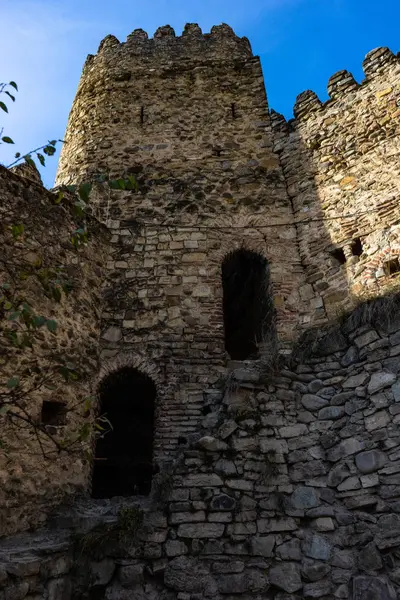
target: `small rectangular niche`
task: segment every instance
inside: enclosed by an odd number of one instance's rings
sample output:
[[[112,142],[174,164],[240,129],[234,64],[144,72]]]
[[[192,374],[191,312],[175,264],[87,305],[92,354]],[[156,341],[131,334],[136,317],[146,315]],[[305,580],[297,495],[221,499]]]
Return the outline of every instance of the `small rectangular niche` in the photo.
[[[351,244],[351,251],[353,256],[361,256],[363,252],[363,248],[362,243],[360,238],[357,238],[353,240]]]
[[[67,408],[66,403],[59,402],[53,401],[44,401],[42,405],[41,416],[41,424],[45,425],[54,426],[62,426],[66,424]]]
[[[400,262],[398,257],[397,257],[387,261],[383,264],[383,268],[385,275],[390,276],[400,272]]]
[[[344,252],[342,248],[336,248],[330,252],[331,255],[335,260],[338,264],[345,264],[346,262],[346,257]]]

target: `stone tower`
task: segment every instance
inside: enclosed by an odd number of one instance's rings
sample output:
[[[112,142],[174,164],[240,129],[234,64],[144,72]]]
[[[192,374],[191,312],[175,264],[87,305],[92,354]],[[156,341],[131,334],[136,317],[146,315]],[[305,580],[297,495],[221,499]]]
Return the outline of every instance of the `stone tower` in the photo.
[[[179,38],[169,26],[159,28],[151,40],[143,30],[135,30],[123,44],[110,35],[101,42],[97,56],[88,56],[69,121],[57,178],[58,184],[73,184],[105,173],[111,176],[136,175],[138,191],[99,192],[97,211],[112,232],[112,250],[108,265],[108,282],[102,332],[102,358],[105,372],[126,365],[136,365],[158,382],[158,411],[155,446],[164,456],[197,427],[204,391],[224,374],[228,359],[254,358],[278,343],[283,352],[293,338],[301,310],[298,293],[302,277],[291,208],[278,158],[274,152],[269,114],[259,58],[253,56],[247,38],[239,39],[228,25],[214,26],[209,34],[203,34],[197,25],[187,25]],[[249,308],[249,295],[266,300]],[[244,335],[236,331],[241,320]]]
[[[383,47],[370,51],[363,63],[365,79],[358,84],[347,70],[335,74],[328,83],[329,100],[323,104],[311,90],[299,95],[291,122],[268,110],[259,60],[252,56],[249,43],[223,24],[204,36],[197,25],[188,25],[178,39],[170,27],[161,27],[151,40],[139,29],[122,44],[110,35],[101,43],[98,54],[88,58],[71,114],[58,175],[60,185],[92,181],[91,210],[77,218],[74,195],[63,198],[43,188],[31,168],[13,172],[0,166],[0,204],[1,222],[0,308],[0,599],[108,599],[225,600],[294,599],[394,600],[400,592],[400,213],[400,56]],[[36,344],[22,349],[14,344],[14,318],[8,319],[7,297],[26,298],[37,314],[55,316],[58,332],[40,330]],[[36,373],[59,372],[66,361],[67,375],[37,388]],[[106,177],[130,179],[131,189],[103,185]],[[109,429],[95,438],[100,416],[108,418]],[[86,227],[88,235],[80,245],[73,242],[78,228]],[[66,277],[68,292],[48,293]],[[8,400],[14,388],[21,413]],[[23,430],[14,429],[17,417],[22,414]],[[77,444],[71,455],[64,440]],[[51,431],[58,445],[49,447]]]

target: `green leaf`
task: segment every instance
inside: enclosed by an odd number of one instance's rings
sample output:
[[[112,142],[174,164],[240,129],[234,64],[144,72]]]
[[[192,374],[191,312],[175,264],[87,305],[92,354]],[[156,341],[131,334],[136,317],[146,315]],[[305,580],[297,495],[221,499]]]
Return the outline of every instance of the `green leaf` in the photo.
[[[6,91],[5,90],[5,94],[9,96],[12,100],[14,103],[15,101],[15,96],[13,96],[10,92]]]
[[[77,186],[75,185],[69,185],[65,187],[68,189],[67,190],[72,193],[75,193],[77,188]]]
[[[36,167],[34,160],[30,157],[32,156],[28,154],[23,157],[26,163],[30,165],[31,166]]]
[[[16,333],[14,332],[7,332],[7,336],[8,338],[11,342],[13,344],[16,346],[18,346],[18,337]]]
[[[12,307],[12,303],[8,301],[5,301],[3,305],[5,310],[10,310]]]
[[[47,328],[50,332],[55,332],[57,328],[57,324],[56,321],[52,320],[47,320],[46,324]]]
[[[57,196],[55,198],[54,203],[58,205],[59,204],[60,204],[64,197],[64,195],[63,191],[59,191],[57,194]]]
[[[117,179],[115,180],[111,180],[109,181],[109,185],[111,188],[112,189],[125,189],[125,181],[122,179]]]
[[[49,144],[53,146],[55,146],[57,142],[57,140],[51,140],[53,141],[49,141]]]
[[[14,238],[15,239],[16,239],[21,236],[24,232],[24,224],[21,224],[17,225],[13,225],[12,228],[12,234]]]
[[[3,138],[2,136],[2,141],[9,144],[14,144],[14,142],[10,137],[6,136],[4,136]]]
[[[37,157],[39,161],[42,166],[45,166],[45,160],[44,156],[40,153],[36,153]]]
[[[21,153],[19,152],[18,151],[15,155],[16,160],[17,159],[21,157]]]
[[[10,410],[10,406],[6,405],[4,405],[0,407],[0,415],[4,415],[5,414]]]
[[[18,386],[20,381],[19,378],[20,377],[11,377],[7,382],[7,387],[10,389],[12,389]]]
[[[129,175],[127,179],[127,184],[126,188],[132,190],[136,190],[138,189],[138,185],[136,179],[133,175]]]
[[[90,193],[92,188],[91,184],[90,183],[86,183],[79,186],[78,193],[79,197],[86,203],[88,202]]]
[[[21,312],[19,311],[15,311],[9,315],[8,319],[9,321],[13,321],[17,319],[21,316]]]
[[[8,109],[5,103],[1,101],[0,102],[0,108],[7,113],[8,113]]]
[[[9,84],[11,86],[17,91],[18,91],[18,87],[16,83],[14,81],[10,81]]]
[[[56,287],[55,287],[52,292],[53,298],[54,298],[56,302],[60,302],[62,297],[62,294],[60,288]]]
[[[54,155],[56,151],[55,147],[51,145],[48,145],[43,148],[43,152],[49,156],[53,156]]]
[[[43,326],[47,321],[47,319],[43,316],[36,316],[32,319],[32,323],[35,328],[39,328]]]

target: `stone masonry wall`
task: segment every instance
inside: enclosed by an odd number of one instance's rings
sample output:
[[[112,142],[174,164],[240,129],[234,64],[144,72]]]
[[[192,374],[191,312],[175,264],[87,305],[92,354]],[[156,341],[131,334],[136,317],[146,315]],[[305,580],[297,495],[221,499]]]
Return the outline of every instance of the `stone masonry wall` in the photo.
[[[371,323],[369,306],[358,309],[345,323],[308,346],[308,356],[293,355],[291,366],[274,373],[264,371],[259,363],[235,363],[223,387],[208,390],[203,399],[208,412],[191,443],[182,449],[172,473],[172,485],[164,480],[164,489],[146,501],[131,499],[85,503],[59,515],[27,543],[22,537],[0,544],[5,599],[17,588],[26,591],[11,597],[22,598],[30,591],[51,600],[96,597],[110,600],[167,598],[185,600],[241,597],[248,599],[294,600],[304,598],[394,600],[400,591],[400,564],[398,555],[400,542],[400,440],[398,424],[400,407],[398,299],[387,301],[387,308],[395,309],[394,317],[386,318],[376,313]],[[126,538],[124,548],[115,546],[110,535],[90,538],[90,534],[117,522],[120,508],[145,512],[143,524]],[[80,550],[75,549],[76,568],[72,570],[71,529]]]
[[[359,85],[350,73],[342,71],[332,76],[328,84],[329,100],[323,105],[313,92],[307,91],[299,96],[294,109],[295,120],[287,123],[276,113],[271,116],[274,126],[275,150],[280,157],[294,211],[301,257],[306,273],[307,285],[300,291],[302,298],[320,296],[322,301],[317,313],[307,318],[316,324],[324,319],[324,313],[333,318],[356,299],[383,294],[394,284],[384,265],[390,260],[394,262],[391,268],[392,274],[399,258],[399,200],[400,178],[399,162],[400,144],[400,60],[388,48],[378,48],[367,55],[363,64],[365,80]],[[344,252],[339,259],[331,253],[338,249]]]
[[[43,522],[49,510],[66,495],[86,486],[90,466],[84,458],[84,447],[76,446],[74,456],[61,452],[46,438],[46,431],[56,440],[69,439],[87,420],[84,416],[84,401],[90,394],[90,380],[97,371],[100,308],[102,276],[101,268],[106,258],[107,233],[92,219],[88,219],[89,243],[75,250],[71,242],[71,237],[78,224],[68,203],[55,204],[56,196],[45,190],[27,169],[18,171],[27,176],[20,176],[0,167],[0,242],[2,250],[0,261],[0,283],[10,287],[1,289],[0,313],[1,319],[0,383],[2,395],[7,391],[7,381],[12,377],[19,377],[19,388],[21,395],[17,412],[32,419],[42,429],[36,437],[33,429],[20,420],[11,418],[3,405],[0,418],[0,536],[27,529]],[[57,331],[53,334],[44,327],[38,331],[33,348],[28,347],[24,349],[6,342],[7,333],[20,331],[18,320],[10,321],[4,310],[9,300],[8,292],[12,293],[11,302],[20,297],[20,302],[27,302],[38,316],[44,316],[57,322]],[[70,410],[63,425],[44,427],[41,423],[42,401],[60,402]],[[75,366],[81,374],[79,382],[66,383],[54,368],[64,361]],[[12,226],[24,227],[23,234],[13,237]],[[67,283],[70,290],[68,297],[62,290],[63,283]],[[58,288],[60,296],[58,302],[51,291]]]
[[[107,374],[123,365],[139,366],[159,382],[158,411],[155,442],[157,459],[176,449],[179,437],[189,435],[199,423],[203,386],[212,384],[223,374],[228,357],[224,348],[221,265],[227,254],[241,247],[252,250],[268,259],[280,350],[286,352],[297,335],[298,315],[309,311],[308,302],[300,300],[298,290],[304,282],[286,187],[277,156],[272,150],[273,140],[259,59],[252,56],[248,40],[237,38],[230,28],[223,24],[204,36],[196,25],[188,25],[180,38],[168,27],[160,28],[151,40],[143,31],[135,31],[123,44],[108,36],[100,45],[98,55],[87,60],[71,113],[56,182],[69,183],[101,175],[136,175],[138,190],[121,191],[98,189],[93,205],[96,214],[109,228],[112,234],[102,326],[103,370]]]

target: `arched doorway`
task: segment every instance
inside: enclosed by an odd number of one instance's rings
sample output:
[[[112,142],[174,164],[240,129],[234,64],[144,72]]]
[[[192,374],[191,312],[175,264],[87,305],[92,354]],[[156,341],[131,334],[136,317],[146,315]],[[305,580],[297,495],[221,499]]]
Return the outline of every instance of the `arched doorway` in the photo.
[[[232,360],[243,360],[257,358],[259,354],[259,346],[264,340],[271,326],[274,314],[272,301],[269,292],[269,266],[267,261],[264,257],[257,253],[243,249],[240,249],[229,254],[225,259],[222,265],[223,305],[225,337],[225,347]]]
[[[92,497],[97,498],[108,498],[116,496],[149,495],[151,487],[154,427],[154,413],[156,394],[156,387],[151,378],[133,368],[125,367],[106,377],[99,387],[100,414],[106,416],[113,428],[96,442],[92,482]]]

